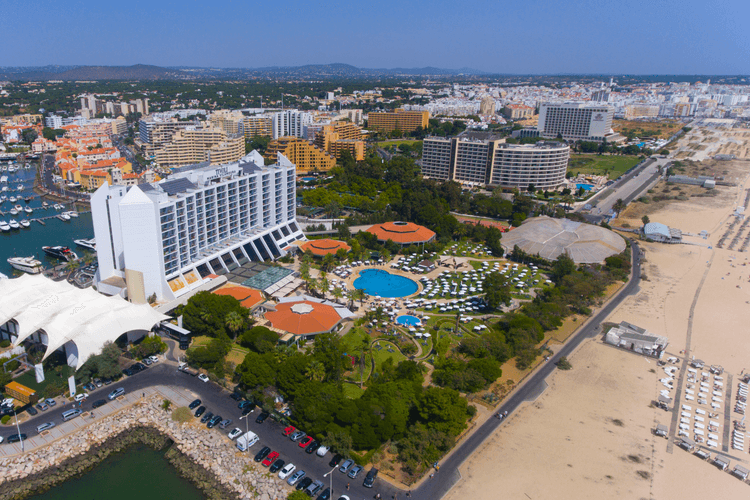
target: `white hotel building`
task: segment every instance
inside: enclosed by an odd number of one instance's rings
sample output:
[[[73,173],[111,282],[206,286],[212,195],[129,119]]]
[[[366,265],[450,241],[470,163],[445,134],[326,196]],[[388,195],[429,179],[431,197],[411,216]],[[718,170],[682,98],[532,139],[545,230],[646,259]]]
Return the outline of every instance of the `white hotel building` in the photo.
[[[540,106],[537,130],[542,137],[549,138],[555,138],[560,136],[565,140],[578,140],[600,142],[606,140],[614,139],[616,135],[612,130],[612,125],[614,113],[614,108],[606,104],[583,102],[568,102],[564,103],[542,103]]]
[[[223,274],[250,261],[272,260],[284,255],[289,244],[305,237],[295,219],[296,186],[295,181],[296,167],[279,153],[277,164],[264,166],[263,158],[254,151],[235,163],[218,166],[199,164],[174,169],[170,177],[157,183],[127,187],[102,185],[92,196],[91,204],[99,267],[95,280],[99,291],[111,295],[126,295],[132,302],[141,303],[154,294],[158,300],[173,300],[201,286],[213,274]]]

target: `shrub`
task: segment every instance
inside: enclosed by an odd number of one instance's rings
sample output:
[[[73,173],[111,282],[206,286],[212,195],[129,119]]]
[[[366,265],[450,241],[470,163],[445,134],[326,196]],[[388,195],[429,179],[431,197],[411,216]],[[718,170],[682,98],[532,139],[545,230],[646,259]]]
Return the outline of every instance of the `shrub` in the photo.
[[[0,341],[0,348],[6,348],[10,346],[10,341],[6,339],[7,340],[4,340]]]
[[[172,417],[171,415],[172,420],[181,423],[186,423],[192,419],[192,412],[186,407],[179,407],[172,411]]]
[[[161,406],[165,411],[168,411],[172,403],[170,400],[166,399],[164,399]]]
[[[0,421],[3,425],[5,425],[10,421],[11,417],[10,415],[6,415],[1,418]]]
[[[572,367],[571,363],[569,362],[565,356],[562,356],[558,361],[557,366],[559,369],[564,370],[570,370]]]

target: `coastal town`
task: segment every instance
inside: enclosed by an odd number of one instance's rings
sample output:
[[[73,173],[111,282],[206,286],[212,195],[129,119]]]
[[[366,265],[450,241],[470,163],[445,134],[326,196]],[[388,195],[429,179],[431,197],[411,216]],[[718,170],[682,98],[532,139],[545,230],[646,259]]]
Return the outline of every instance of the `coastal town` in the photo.
[[[51,28],[14,52],[0,68],[0,366],[0,498],[12,500],[109,496],[191,500],[290,500],[566,498],[740,498],[750,493],[750,440],[745,441],[750,349],[743,336],[750,299],[750,84],[730,45],[739,43],[721,16],[695,4],[684,7],[711,27],[712,48],[688,39],[680,50],[633,18],[629,26],[658,50],[635,61],[619,36],[628,16],[607,21],[613,41],[604,54],[585,30],[523,46],[483,19],[469,23],[456,6],[442,6],[440,15],[394,4],[393,27],[413,23],[434,53],[383,38],[381,9],[323,18],[301,4],[288,25],[325,24],[340,35],[292,31],[274,48],[258,43],[281,12],[277,6],[234,7],[267,23],[250,31],[212,10],[185,6],[180,29],[153,23],[168,11],[148,5],[128,47],[97,39],[110,53],[102,60],[87,29],[74,44]],[[458,56],[441,34],[449,11],[457,34],[514,50],[488,49],[501,64],[471,52]],[[291,39],[300,47],[327,44],[330,57],[357,63],[318,64],[289,50]],[[548,7],[573,27],[596,14],[572,5],[575,14]],[[75,20],[98,25],[108,7],[100,6]],[[74,20],[66,10],[51,6],[43,22]],[[506,6],[503,19],[524,19],[529,7]],[[242,54],[223,40],[232,31],[250,51]],[[185,37],[188,20],[201,20],[205,30]],[[87,65],[66,64],[72,47]],[[669,46],[673,60],[655,59]],[[186,46],[164,49],[177,36]],[[17,6],[3,17],[21,19]],[[537,21],[552,29],[548,12]]]

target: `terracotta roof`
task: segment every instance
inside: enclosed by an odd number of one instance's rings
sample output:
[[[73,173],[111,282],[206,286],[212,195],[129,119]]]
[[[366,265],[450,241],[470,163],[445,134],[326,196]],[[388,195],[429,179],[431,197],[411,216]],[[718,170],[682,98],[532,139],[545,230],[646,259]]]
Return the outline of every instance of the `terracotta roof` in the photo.
[[[264,298],[261,292],[257,290],[239,285],[233,284],[227,284],[212,292],[215,294],[232,296],[240,301],[242,306],[249,309],[260,302],[264,300]]]
[[[349,245],[342,241],[330,239],[321,239],[319,240],[311,240],[299,245],[300,250],[303,252],[310,250],[315,256],[323,256],[329,254],[335,254],[338,250],[342,248],[348,252],[352,249]]]
[[[436,233],[422,226],[408,222],[397,222],[399,221],[373,225],[366,231],[376,235],[379,241],[384,241],[391,240],[399,244],[425,243],[431,241],[435,238]]]
[[[292,302],[280,303],[275,306],[276,310],[267,312],[265,316],[271,323],[274,328],[298,335],[305,335],[328,332],[335,327],[342,318],[333,306],[304,300]]]

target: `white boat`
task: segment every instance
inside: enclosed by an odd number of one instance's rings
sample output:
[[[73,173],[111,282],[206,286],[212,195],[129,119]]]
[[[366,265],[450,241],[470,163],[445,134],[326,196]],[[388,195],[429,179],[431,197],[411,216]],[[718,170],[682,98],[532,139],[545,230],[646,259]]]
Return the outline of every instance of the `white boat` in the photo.
[[[32,274],[39,274],[42,270],[42,263],[38,260],[33,257],[13,257],[7,259],[8,264],[17,270]]]
[[[5,221],[0,221],[0,231],[7,232],[11,230],[11,229],[7,222]]]
[[[20,225],[24,228],[29,228],[31,224],[30,223],[28,220],[24,219],[20,221]]]
[[[77,218],[79,216],[78,212],[74,211],[69,211],[67,212],[66,212],[70,217]]]
[[[11,165],[7,168],[8,173],[15,173],[16,169],[17,168]]]
[[[47,209],[49,206],[49,204],[45,201],[43,201],[42,204],[42,208]]]
[[[19,229],[20,227],[19,223],[14,219],[11,219],[9,222],[9,227],[10,225],[11,229]]]
[[[1,190],[4,192],[7,192],[8,190],[8,186],[6,185],[7,186],[2,186]]]
[[[2,176],[0,176],[0,183],[6,184],[8,181],[8,177],[4,175]],[[1,169],[0,171],[2,171]]]
[[[70,220],[70,216],[66,213],[62,213],[57,215],[58,218],[63,221],[68,221]]]
[[[11,208],[9,212],[12,215],[18,215],[18,211],[14,208]]]
[[[10,198],[8,198],[11,203],[15,203],[17,200],[18,199],[14,196],[10,196]]]
[[[24,212],[28,213],[26,214],[30,214],[34,211],[33,210],[31,207],[27,206],[25,207],[24,208]]]
[[[12,208],[15,208],[18,212],[23,211],[23,207],[21,205],[17,204]]]
[[[54,209],[59,210],[63,209],[64,208],[63,205],[57,203],[55,204],[54,205]]]
[[[16,191],[23,191],[25,189],[23,185],[22,184],[18,184],[16,189],[18,190]]]
[[[31,165],[27,163],[27,164],[24,165],[24,168],[27,170],[31,169]]]
[[[92,250],[96,250],[96,243],[95,238],[92,238],[88,239],[80,239],[74,240],[74,244],[75,243],[79,246]]]

